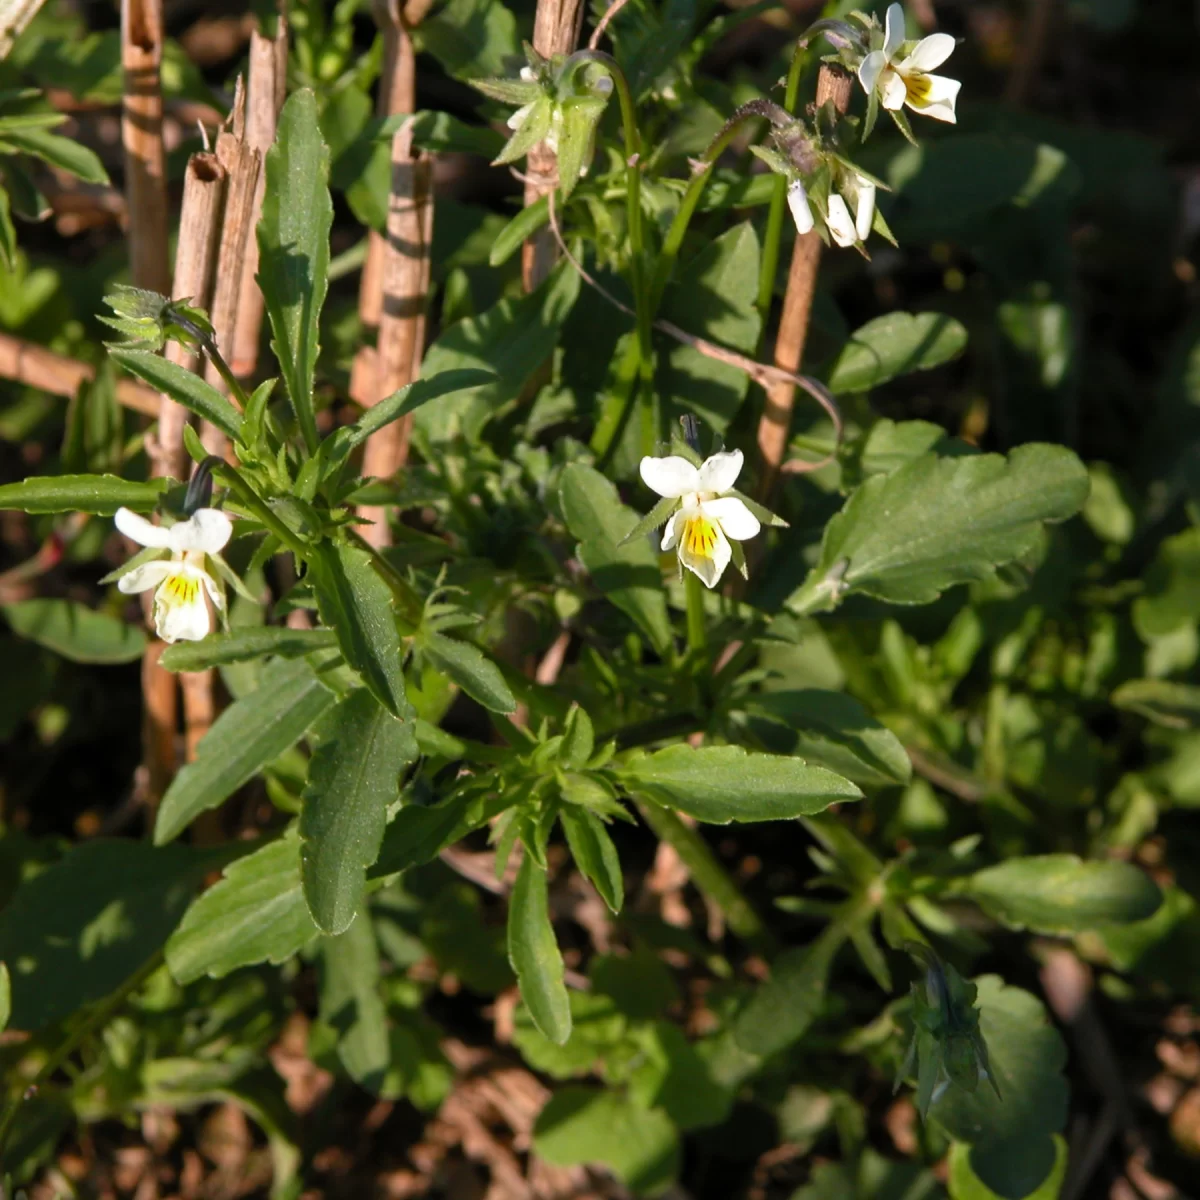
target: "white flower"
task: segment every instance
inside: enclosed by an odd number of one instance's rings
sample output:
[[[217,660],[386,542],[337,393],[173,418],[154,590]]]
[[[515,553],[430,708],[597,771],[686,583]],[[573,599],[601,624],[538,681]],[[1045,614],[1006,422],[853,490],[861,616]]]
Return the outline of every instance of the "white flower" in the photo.
[[[680,564],[695,573],[707,587],[714,588],[733,556],[728,540],[744,541],[757,535],[761,527],[759,521],[740,498],[722,495],[732,488],[743,466],[743,453],[737,450],[712,455],[699,468],[680,456],[657,458],[647,456],[641,460],[640,473],[644,482],[662,497],[681,500],[680,506],[667,523],[661,545],[662,551],[676,549]]]
[[[233,526],[223,511],[200,508],[186,521],[169,526],[157,526],[124,507],[115,513],[115,524],[119,531],[142,546],[170,551],[170,556],[142,563],[120,577],[117,586],[123,594],[136,594],[155,588],[154,619],[157,634],[165,642],[203,639],[211,630],[211,618],[205,599],[205,591],[218,611],[223,611],[225,602],[223,589],[207,568],[206,556],[218,554],[229,541]]]
[[[955,104],[961,85],[959,81],[929,73],[947,60],[955,46],[955,39],[946,33],[935,33],[921,40],[905,58],[898,62],[893,61],[905,39],[904,11],[901,5],[895,2],[887,9],[884,47],[866,55],[859,66],[859,79],[868,94],[878,90],[883,107],[894,112],[906,104],[915,111],[942,121],[956,123]]]
[[[787,200],[798,234],[805,234],[811,231],[815,225],[802,180],[794,179],[789,182],[787,190]]]
[[[854,193],[856,205],[855,217],[852,221],[846,198],[835,192],[831,192],[828,199],[827,226],[834,241],[839,247],[847,247],[866,240],[870,234],[874,220],[876,185],[862,176],[856,176],[854,182]]]

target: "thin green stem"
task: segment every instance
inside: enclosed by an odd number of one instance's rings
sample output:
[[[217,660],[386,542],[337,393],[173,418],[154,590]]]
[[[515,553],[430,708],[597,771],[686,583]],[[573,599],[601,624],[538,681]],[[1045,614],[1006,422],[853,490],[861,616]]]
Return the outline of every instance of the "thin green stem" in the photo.
[[[704,606],[704,586],[700,579],[692,572],[685,569],[684,573],[686,604],[687,636],[689,651],[701,657],[707,650],[707,627]]]
[[[87,1037],[98,1028],[102,1027],[125,1002],[130,994],[142,985],[163,961],[163,952],[159,950],[129,977],[106,999],[98,1003],[91,1011],[50,1055],[40,1069],[31,1084],[9,1105],[0,1121],[0,1162],[3,1161],[5,1147],[10,1132],[25,1097],[45,1084]]]
[[[764,231],[757,308],[764,318],[762,325],[764,332],[766,327],[765,317],[771,305],[780,255],[786,201],[787,181],[780,176],[775,183]],[[807,38],[798,41],[794,50],[785,86],[784,109],[790,114],[794,113],[798,97],[801,78],[808,59]]]
[[[660,840],[672,847],[688,870],[692,880],[704,895],[713,901],[724,914],[730,930],[757,950],[767,953],[773,949],[775,940],[757,912],[719,861],[701,835],[692,827],[684,823],[675,811],[647,802],[638,802],[638,808],[643,818]]]
[[[209,360],[216,369],[229,389],[231,395],[237,403],[243,413],[249,404],[249,398],[246,392],[217,348],[214,340],[208,338],[204,345],[204,351]]]
[[[304,559],[308,552],[308,545],[285,524],[241,477],[237,471],[227,465],[214,467],[214,472],[230,489],[245,509],[257,519],[300,559]]]

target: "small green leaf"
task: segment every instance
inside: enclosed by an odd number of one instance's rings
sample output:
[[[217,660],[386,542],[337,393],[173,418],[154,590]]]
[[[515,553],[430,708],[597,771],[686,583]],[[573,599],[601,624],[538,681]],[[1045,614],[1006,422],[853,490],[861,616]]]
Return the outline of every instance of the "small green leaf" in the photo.
[[[654,1195],[663,1191],[676,1178],[682,1162],[678,1131],[669,1116],[660,1109],[646,1109],[618,1090],[606,1090],[578,1085],[570,1085],[556,1089],[538,1116],[534,1129],[534,1150],[540,1158],[559,1167],[598,1163],[608,1166],[636,1195]]]
[[[205,975],[220,979],[238,968],[264,962],[277,965],[290,959],[318,934],[304,900],[300,875],[299,841],[292,830],[226,866],[222,878],[197,898],[188,909],[166,945],[166,961],[173,977],[185,985]]]
[[[769,751],[797,756],[834,771],[858,784],[875,786],[908,783],[912,770],[908,754],[895,734],[874,719],[858,701],[846,694],[813,689],[774,691],[755,695],[746,700],[746,712],[750,729]]]
[[[107,996],[160,949],[179,920],[206,871],[215,866],[214,857],[183,846],[156,847],[139,840],[97,839],[77,844],[56,863],[21,883],[0,913],[0,961],[7,963],[13,977],[12,1026],[34,1032],[71,1015],[83,1006]]]
[[[724,824],[734,821],[760,821],[786,819],[822,812],[834,803],[862,799],[861,790],[845,778],[821,767],[812,767],[797,758],[749,752],[734,746],[692,746],[679,743],[652,754],[633,756],[616,770],[620,783],[633,793],[685,813],[707,823]]]
[[[372,924],[369,919],[359,919],[338,937],[322,939],[319,1002],[319,1014],[322,1021],[338,1032],[338,1056],[350,1077],[362,1086],[378,1094],[390,1063],[390,1048],[384,1003],[380,994],[380,957]]]
[[[328,285],[329,239],[333,209],[328,187],[330,156],[319,129],[317,100],[312,90],[303,88],[290,95],[279,116],[276,140],[265,157],[265,195],[257,234],[260,253],[259,281],[274,337],[272,343],[296,415],[310,452],[315,452],[318,443],[312,394],[319,348],[319,320]]]
[[[148,350],[114,348],[109,351],[110,358],[127,371],[137,376],[156,389],[169,395],[179,403],[216,427],[232,439],[237,440],[241,437],[242,416],[225,396],[201,377],[179,365]]]
[[[306,900],[315,923],[327,934],[340,934],[348,928],[361,902],[366,882],[366,870],[377,859],[386,824],[387,808],[398,796],[400,770],[418,756],[412,722],[400,723],[365,690],[356,690],[331,712],[311,761],[300,821],[302,875]]]
[[[1142,870],[1130,863],[1115,861],[1082,861],[1074,855],[1059,854],[1012,859],[974,873],[966,882],[963,889],[992,916],[1013,928],[1028,928],[1047,934],[1076,933],[1112,923],[1129,923],[1147,919],[1155,913],[1163,898],[1158,888]]]
[[[592,811],[571,805],[564,805],[559,812],[559,817],[576,865],[595,886],[606,904],[615,914],[623,907],[624,894],[621,866],[616,849],[602,821]]]
[[[418,642],[423,655],[469,695],[490,710],[501,713],[510,713],[516,710],[516,701],[499,668],[473,644],[430,632],[424,632]]]
[[[314,652],[336,647],[337,639],[333,631],[326,629],[307,630],[278,626],[261,626],[236,629],[226,633],[214,633],[197,642],[180,642],[166,648],[159,661],[168,671],[193,672],[267,656],[283,658],[299,658]]]
[[[546,197],[542,197],[533,203],[521,208],[497,235],[489,252],[489,266],[494,268],[503,265],[514,253],[518,251],[526,240],[549,222],[548,201]]]
[[[314,549],[309,567],[322,621],[336,633],[343,656],[380,703],[398,718],[405,720],[410,712],[401,668],[402,651],[389,587],[377,571],[371,554],[358,546],[323,542]]]
[[[509,904],[508,937],[509,959],[518,977],[522,996],[539,1030],[552,1042],[561,1046],[570,1035],[572,1026],[570,1004],[564,981],[564,966],[549,915],[546,871],[527,853],[523,856]]]
[[[72,661],[83,663],[112,664],[131,662],[140,658],[145,648],[146,638],[142,630],[117,618],[67,599],[33,599],[0,606],[6,619],[14,632],[47,648]]]
[[[405,804],[387,827],[378,859],[368,873],[370,879],[385,877],[431,861],[444,849],[475,829],[482,827],[497,810],[490,809],[477,794],[459,793],[436,805]]]
[[[32,476],[21,482],[0,486],[0,509],[18,510],[33,514],[81,512],[110,517],[122,506],[138,512],[151,512],[170,484],[169,480],[160,478],[145,482],[128,481],[112,475]]]
[[[640,627],[660,654],[666,654],[673,641],[662,584],[662,574],[656,553],[642,540],[625,543],[624,539],[636,523],[636,515],[620,502],[615,486],[594,468],[575,463],[563,470],[560,488],[561,505],[569,530],[579,541],[578,553],[598,589]]]
[[[583,768],[592,757],[595,749],[594,726],[586,710],[576,704],[571,707],[564,723],[563,738],[559,751],[559,760],[568,767]]]
[[[1181,730],[1196,729],[1200,724],[1200,687],[1158,679],[1129,680],[1112,692],[1111,701],[1115,707],[1139,713],[1156,724],[1169,728]]]
[[[195,761],[184,766],[165,793],[155,821],[155,843],[160,845],[175,838],[199,813],[220,804],[259,771],[293,745],[336,700],[333,694],[327,690],[304,661],[271,663],[262,673],[258,689],[226,708],[200,742]]]
[[[829,976],[834,957],[849,932],[843,923],[831,923],[817,939],[808,945],[784,950],[773,962],[770,978],[757,989],[737,1016],[733,1029],[737,1044],[745,1051],[766,1057],[778,1052],[801,1038],[824,1008]]]
[[[1154,561],[1145,574],[1145,592],[1134,600],[1132,612],[1134,626],[1145,642],[1168,635],[1187,625],[1194,625],[1200,617],[1200,528],[1193,527],[1161,542]]]
[[[1080,510],[1088,492],[1088,474],[1076,455],[1063,447],[1032,443],[1015,449],[1007,458],[996,454],[943,459],[929,452],[889,474],[869,477],[826,527],[820,559],[803,588],[791,598],[794,605],[815,589],[828,588],[835,599],[847,592],[859,592],[896,604],[930,603],[951,585],[990,578],[997,568],[1025,556],[1038,544],[1044,523],[1065,520]]]
[[[986,1153],[973,1152],[970,1144],[955,1142],[950,1148],[948,1184],[951,1200],[1006,1200],[1012,1194],[1011,1190],[1000,1196],[980,1178],[972,1164],[973,1159],[977,1160],[984,1173],[995,1178],[997,1173],[992,1161],[999,1157],[995,1152]],[[1023,1200],[1058,1200],[1066,1175],[1068,1160],[1067,1142],[1060,1134],[1053,1135],[1054,1159],[1050,1172],[1034,1191],[1027,1192],[1023,1183],[1018,1182],[1017,1189]],[[999,1153],[1007,1157],[1016,1154],[1019,1160],[1023,1150],[1027,1157],[1030,1151],[1019,1142],[1016,1146],[1005,1146]]]
[[[11,128],[4,129],[4,140],[21,151],[75,176],[85,183],[108,185],[110,180],[98,156],[89,148],[68,138],[54,134],[45,129],[30,128],[16,130]]]
[[[839,354],[828,374],[828,386],[835,395],[869,391],[896,377],[916,371],[931,369],[957,357],[965,348],[967,336],[964,326],[952,317],[938,313],[921,313],[893,312],[872,320],[855,331]]]

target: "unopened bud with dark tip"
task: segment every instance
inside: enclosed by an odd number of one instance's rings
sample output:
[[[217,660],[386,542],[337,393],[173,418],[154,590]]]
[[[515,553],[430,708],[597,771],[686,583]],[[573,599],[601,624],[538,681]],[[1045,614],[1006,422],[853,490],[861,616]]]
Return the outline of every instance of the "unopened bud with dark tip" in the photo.
[[[211,507],[213,488],[212,469],[225,463],[220,456],[210,455],[197,465],[189,482],[183,503],[183,515],[189,519],[197,510]]]

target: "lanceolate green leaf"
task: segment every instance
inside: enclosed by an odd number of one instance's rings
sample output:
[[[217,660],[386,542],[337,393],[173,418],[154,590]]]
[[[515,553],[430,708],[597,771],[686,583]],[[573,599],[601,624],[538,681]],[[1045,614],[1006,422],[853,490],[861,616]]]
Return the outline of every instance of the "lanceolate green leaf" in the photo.
[[[326,629],[312,630],[294,629],[284,626],[260,626],[233,630],[227,633],[213,633],[198,642],[180,642],[166,648],[159,660],[162,666],[171,671],[201,671],[209,668],[271,655],[283,658],[302,657],[312,652],[337,647],[337,638],[333,631]]]
[[[307,909],[301,886],[299,840],[292,832],[229,864],[221,879],[193,902],[166,946],[166,958],[172,976],[186,984],[206,974],[218,979],[241,967],[263,962],[279,964],[292,957],[319,933]]]
[[[470,643],[435,633],[426,633],[420,639],[421,653],[473,698],[490,710],[501,713],[512,713],[516,708],[516,701],[499,668],[476,647]]]
[[[967,332],[960,322],[944,314],[893,312],[872,320],[854,332],[835,360],[828,377],[829,389],[836,394],[868,391],[900,375],[937,366],[958,356],[966,346]]]
[[[523,858],[509,903],[508,926],[508,949],[510,961],[518,977],[522,996],[539,1030],[552,1042],[562,1046],[570,1035],[572,1023],[568,994],[565,986],[563,961],[550,920],[546,872],[527,852]]]
[[[966,882],[963,889],[989,913],[1007,925],[1050,934],[1075,933],[1113,923],[1129,923],[1148,919],[1158,908],[1163,898],[1156,884],[1140,869],[1131,863],[1116,861],[1082,861],[1074,855],[1059,854],[1012,859],[975,873]]]
[[[303,736],[312,725],[336,700],[303,661],[280,661],[264,669],[259,688],[224,711],[199,744],[196,760],[182,768],[165,794],[156,819],[155,842],[161,844],[174,838],[200,813],[219,804]]]
[[[582,464],[572,464],[563,471],[560,495],[564,516],[572,535],[579,540],[578,553],[598,589],[641,628],[661,655],[671,647],[672,636],[657,555],[644,538],[621,543],[638,522],[635,512],[621,504],[614,485],[595,469]]]
[[[223,394],[195,373],[149,350],[110,348],[109,355],[115,363],[173,399],[219,429],[235,441],[241,437],[242,416]]]
[[[313,388],[318,350],[319,319],[327,289],[329,238],[333,212],[328,186],[330,154],[319,132],[316,95],[309,89],[301,89],[290,96],[280,114],[275,144],[267,153],[265,164],[266,189],[257,233],[260,252],[259,281],[274,336],[273,344],[291,401],[310,452],[315,452],[318,443],[313,404]]]
[[[97,839],[76,845],[61,860],[20,885],[0,913],[0,958],[13,974],[12,1025],[32,1032],[65,1018],[84,1005],[107,996],[162,947],[206,873],[221,860],[183,846],[156,847],[139,840]]]
[[[864,482],[826,528],[819,562],[793,604],[815,589],[831,587],[833,596],[858,591],[889,602],[908,604],[930,603],[953,584],[988,578],[999,567],[1022,557],[1037,545],[1043,523],[1062,521],[1078,512],[1087,496],[1089,484],[1086,469],[1072,452],[1059,446],[1032,444],[1016,448],[1006,459],[998,454],[943,459],[932,453],[919,456],[889,475],[875,475]]]
[[[401,667],[402,651],[389,587],[376,570],[371,554],[360,546],[322,542],[310,558],[309,569],[322,621],[335,631],[343,656],[378,701],[398,718],[407,719],[410,712]]]
[[[412,722],[401,723],[366,690],[356,690],[332,711],[311,762],[300,822],[302,875],[306,900],[315,923],[326,933],[338,934],[348,928],[363,898],[367,868],[377,859],[385,827],[387,808],[398,794],[400,770],[418,756]]]
[[[623,880],[618,853],[601,820],[591,811],[567,804],[560,810],[560,820],[576,865],[594,885],[609,908],[615,913],[620,911],[624,900]]]
[[[0,486],[0,510],[16,510],[34,514],[81,512],[110,517],[122,506],[141,512],[152,511],[170,482],[162,478],[144,482],[129,481],[112,475],[64,475],[30,477],[21,482]]]
[[[341,936],[322,939],[319,1008],[320,1018],[338,1032],[338,1055],[351,1078],[363,1086],[378,1093],[391,1059],[384,1004],[379,992],[379,953],[372,924],[369,919],[359,919]]]
[[[848,780],[824,768],[809,766],[798,758],[749,752],[734,746],[698,747],[678,743],[652,754],[632,757],[616,771],[621,784],[634,794],[688,814],[703,822],[720,823],[785,819],[821,812],[835,802],[861,799],[862,792]]]
[[[31,599],[1,606],[4,616],[15,632],[75,662],[109,664],[132,662],[140,657],[146,645],[146,638],[142,630],[118,618],[66,599]]]

